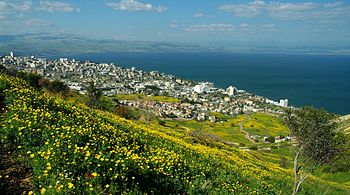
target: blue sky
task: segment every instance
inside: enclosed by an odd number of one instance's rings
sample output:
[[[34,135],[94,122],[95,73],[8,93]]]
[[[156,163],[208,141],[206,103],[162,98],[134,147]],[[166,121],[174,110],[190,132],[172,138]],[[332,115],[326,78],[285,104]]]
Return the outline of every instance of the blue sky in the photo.
[[[36,0],[0,0],[0,34],[16,34],[46,32],[55,33],[69,33],[82,35],[95,38],[99,38],[125,40],[181,42],[274,42],[350,44],[350,1],[313,0],[307,1],[296,0],[292,1],[281,0],[265,1],[260,0],[244,1],[236,0],[232,1],[222,0],[215,1],[203,0],[69,0],[46,1]]]

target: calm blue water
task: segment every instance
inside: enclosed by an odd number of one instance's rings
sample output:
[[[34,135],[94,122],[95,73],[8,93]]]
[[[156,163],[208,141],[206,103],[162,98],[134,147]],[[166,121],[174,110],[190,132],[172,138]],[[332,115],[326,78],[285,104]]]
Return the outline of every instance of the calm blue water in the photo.
[[[290,104],[297,106],[308,105],[313,105],[317,107],[323,107],[328,110],[340,114],[346,114],[350,113],[350,56],[326,56],[314,55],[258,54],[207,53],[128,53],[110,54],[91,54],[87,55],[69,56],[81,60],[89,60],[97,62],[112,62],[123,67],[134,67],[148,71],[155,70],[175,75],[187,79],[199,81],[209,81],[214,82],[216,86],[223,88],[232,85],[244,90],[276,100],[288,97]]]

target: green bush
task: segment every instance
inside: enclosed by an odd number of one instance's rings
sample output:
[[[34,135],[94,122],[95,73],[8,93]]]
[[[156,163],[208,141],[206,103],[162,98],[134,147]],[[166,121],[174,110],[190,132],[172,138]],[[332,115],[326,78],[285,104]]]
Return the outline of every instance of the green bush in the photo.
[[[167,123],[163,120],[160,120],[159,119],[158,124],[163,126]]]
[[[275,138],[272,136],[270,136],[266,138],[265,141],[272,143],[275,143]]]

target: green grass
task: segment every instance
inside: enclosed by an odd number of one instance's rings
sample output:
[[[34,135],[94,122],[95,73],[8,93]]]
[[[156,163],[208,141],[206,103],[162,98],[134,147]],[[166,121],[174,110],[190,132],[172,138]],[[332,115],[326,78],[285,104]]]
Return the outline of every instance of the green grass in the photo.
[[[350,115],[344,115],[346,116],[342,116],[341,119],[342,121],[339,128],[342,130],[343,130],[348,134],[350,134]]]
[[[161,96],[148,96],[141,94],[118,94],[114,96],[119,100],[140,100],[153,101],[157,102],[172,103],[179,103],[180,101],[179,99],[171,97]]]
[[[256,113],[251,115],[251,119],[249,121],[245,122],[243,126],[245,131],[249,132],[250,135],[271,136],[276,136],[280,135],[287,136],[288,134],[288,129],[282,123],[280,119],[274,116],[268,114],[260,113]]]
[[[245,120],[245,116],[239,116],[239,117],[231,119],[226,122],[218,123],[212,123],[208,121],[200,122],[194,120],[186,121],[172,120],[168,120],[166,121],[166,125],[172,128],[187,128],[190,130],[198,131],[204,134],[210,134],[218,138],[219,138],[220,141],[225,142],[232,142],[241,143],[247,145],[252,145],[252,143],[243,136],[245,135],[243,132],[239,131],[239,127],[238,123],[244,120]],[[230,125],[235,123],[235,126]]]
[[[253,143],[246,139],[244,133],[240,131],[239,124],[249,117],[245,115],[239,115],[235,117],[225,117],[227,121],[220,122],[214,123],[208,121],[200,122],[193,120],[188,121],[170,120],[166,120],[166,125],[173,128],[182,127],[188,128],[192,130],[196,130],[204,133],[211,134],[218,137],[221,141],[226,142],[232,142],[241,143],[252,147]],[[265,114],[259,114],[253,114],[252,119],[244,123],[244,130],[248,131],[251,135],[286,135],[287,130],[280,122],[276,117]],[[250,127],[253,123],[254,128]],[[223,117],[220,114],[219,117]]]
[[[217,137],[224,142],[232,142],[241,143],[252,147],[253,143],[246,139],[244,133],[240,131],[239,123],[241,123],[249,117],[246,115],[239,115],[235,117],[230,117],[224,116],[220,113],[212,113],[210,114],[220,118],[224,118],[226,121],[214,123],[208,121],[200,122],[193,120],[188,121],[170,120],[166,121],[166,124],[170,127],[174,128],[179,127],[185,127],[190,129],[199,131],[203,133],[211,134]],[[288,131],[286,127],[282,124],[279,118],[266,114],[261,113],[251,114],[251,119],[245,122],[243,125],[244,130],[248,132],[250,135],[273,136],[282,135],[286,136]]]

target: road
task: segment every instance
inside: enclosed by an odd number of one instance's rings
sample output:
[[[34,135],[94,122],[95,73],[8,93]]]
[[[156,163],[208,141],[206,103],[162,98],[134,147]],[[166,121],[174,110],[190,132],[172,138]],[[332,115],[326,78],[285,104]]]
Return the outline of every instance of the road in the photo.
[[[249,140],[251,142],[255,144],[256,143],[255,140],[254,140],[250,138],[250,134],[246,131],[243,129],[243,123],[244,123],[250,120],[251,118],[251,116],[250,115],[246,115],[249,117],[243,121],[239,123],[240,127],[240,131],[244,133],[245,133],[245,138]]]

